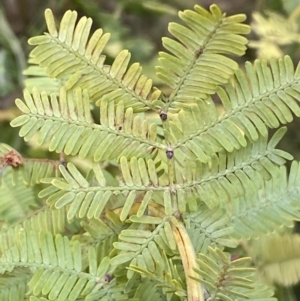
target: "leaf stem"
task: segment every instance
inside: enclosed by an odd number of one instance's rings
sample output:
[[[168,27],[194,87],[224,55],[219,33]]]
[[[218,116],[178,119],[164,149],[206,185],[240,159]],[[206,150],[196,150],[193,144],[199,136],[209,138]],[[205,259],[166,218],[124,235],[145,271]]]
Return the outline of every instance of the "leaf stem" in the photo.
[[[195,250],[188,234],[185,227],[180,220],[177,225],[172,225],[173,232],[182,261],[185,274],[187,287],[188,301],[204,301],[204,297],[202,291],[202,285],[191,277],[198,278],[199,275],[194,271],[194,268],[198,267],[196,260]]]

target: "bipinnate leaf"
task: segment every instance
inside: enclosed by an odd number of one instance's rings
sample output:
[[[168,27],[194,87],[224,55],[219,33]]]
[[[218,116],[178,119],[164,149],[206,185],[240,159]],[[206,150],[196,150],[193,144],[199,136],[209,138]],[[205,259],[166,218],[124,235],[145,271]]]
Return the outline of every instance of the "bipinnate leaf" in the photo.
[[[20,127],[19,134],[25,140],[60,154],[57,160],[28,160],[15,149],[0,143],[0,170],[2,181],[0,189],[0,215],[5,221],[0,232],[0,298],[11,301],[13,296],[32,301],[71,301],[178,300],[275,301],[272,290],[256,280],[255,267],[272,282],[289,285],[299,281],[296,270],[299,265],[297,256],[298,236],[285,234],[266,238],[260,254],[252,253],[250,239],[291,227],[300,219],[299,195],[300,163],[293,160],[289,173],[284,165],[292,156],[276,147],[286,131],[285,125],[300,115],[300,64],[295,71],[292,59],[286,55],[283,59],[257,60],[241,69],[232,57],[244,55],[250,28],[244,24],[245,15],[225,16],[217,5],[211,5],[209,11],[197,5],[178,14],[184,24],[170,23],[169,31],[174,38],[162,38],[167,53],[160,52],[157,76],[171,89],[163,94],[142,71],[139,63],[130,63],[131,56],[128,50],[122,50],[108,66],[104,54],[110,35],[99,28],[90,35],[93,20],[83,17],[77,20],[77,12],[67,10],[58,26],[50,9],[45,12],[48,32],[41,36],[30,38],[29,43],[35,46],[30,55],[30,67],[27,71],[31,78],[23,98],[15,101],[22,114],[11,121],[11,127]],[[242,240],[244,249],[253,255],[253,259],[228,254]],[[283,246],[270,251],[272,243]],[[268,129],[278,129],[270,138]],[[11,287],[6,287],[6,278],[11,278]],[[217,99],[221,100],[221,107],[217,106]]]

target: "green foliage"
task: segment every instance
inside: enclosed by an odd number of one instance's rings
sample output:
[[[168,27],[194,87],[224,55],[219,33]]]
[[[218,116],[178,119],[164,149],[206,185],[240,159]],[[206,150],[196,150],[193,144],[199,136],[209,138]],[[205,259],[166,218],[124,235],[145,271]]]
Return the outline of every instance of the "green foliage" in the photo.
[[[204,284],[210,295],[208,300],[235,300],[239,298],[238,300],[258,300],[255,298],[264,298],[259,300],[273,301],[276,298],[270,298],[273,294],[271,290],[267,290],[266,287],[260,286],[258,285],[254,292],[254,268],[249,267],[252,259],[246,257],[239,259],[231,260],[229,256],[225,254],[219,249],[215,249],[209,248],[209,255],[200,254],[198,261],[200,270],[197,269],[197,273],[202,276],[198,281]]]
[[[289,286],[298,282],[299,278],[298,274],[299,268],[299,235],[287,233],[282,234],[274,233],[272,235],[261,237],[261,238],[250,243],[246,246],[257,266],[258,270],[262,277],[270,283],[274,283],[286,286]],[[277,246],[275,250],[273,246]]]
[[[297,1],[289,0],[284,2],[284,6],[289,16],[287,17],[277,12],[270,11],[266,11],[262,14],[258,12],[254,12],[252,26],[253,30],[260,39],[257,41],[250,41],[249,46],[257,49],[257,54],[259,58],[264,58],[269,59],[282,57],[284,53],[289,50],[295,52],[291,46],[294,44],[299,44],[300,40],[299,21],[300,6]]]
[[[110,36],[100,28],[90,35],[92,20],[83,16],[77,23],[77,12],[66,11],[58,28],[50,9],[45,12],[48,33],[30,39],[29,43],[35,46],[30,55],[31,67],[26,71],[31,77],[24,92],[24,100],[17,99],[16,104],[22,113],[11,122],[11,126],[20,128],[19,134],[26,141],[33,141],[53,152],[60,153],[60,161],[27,159],[9,146],[1,144],[0,153],[2,178],[0,216],[6,219],[0,233],[0,300],[90,300],[156,300],[178,301],[247,300],[275,301],[270,285],[274,281],[286,284],[299,281],[298,276],[284,280],[270,277],[275,269],[287,268],[280,262],[283,252],[269,261],[277,266],[272,270],[264,256],[261,262],[253,252],[254,268],[249,257],[233,258],[239,243],[251,254],[246,239],[260,237],[274,231],[279,232],[283,226],[292,228],[294,220],[299,220],[299,162],[293,161],[288,176],[285,162],[294,158],[276,147],[286,131],[285,125],[300,115],[300,66],[295,69],[290,57],[245,63],[245,71],[241,70],[232,57],[244,55],[250,28],[243,23],[245,15],[226,16],[215,4],[208,10],[196,5],[194,9],[179,12],[183,24],[171,23],[168,28],[174,38],[163,38],[163,44],[167,51],[159,54],[158,76],[172,91],[166,95],[153,86],[152,80],[142,73],[142,67],[137,63],[130,64],[130,52],[122,49],[110,66],[106,64],[103,52]],[[286,237],[290,244],[290,256],[298,263],[295,248],[298,238]],[[266,285],[255,276],[262,270],[270,281]],[[215,102],[218,97],[224,111],[219,112]],[[277,129],[270,139],[269,128]]]

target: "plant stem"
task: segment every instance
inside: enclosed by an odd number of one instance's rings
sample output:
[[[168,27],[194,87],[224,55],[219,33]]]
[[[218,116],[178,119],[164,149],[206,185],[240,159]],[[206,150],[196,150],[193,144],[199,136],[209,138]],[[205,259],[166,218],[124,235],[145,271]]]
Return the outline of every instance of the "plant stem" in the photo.
[[[197,267],[196,256],[194,248],[185,227],[180,220],[177,225],[178,226],[172,225],[173,229],[173,233],[179,250],[185,274],[187,286],[187,296],[188,294],[187,301],[204,301],[204,297],[202,292],[202,288],[201,284],[197,281],[190,277],[198,278],[199,275],[192,269]]]

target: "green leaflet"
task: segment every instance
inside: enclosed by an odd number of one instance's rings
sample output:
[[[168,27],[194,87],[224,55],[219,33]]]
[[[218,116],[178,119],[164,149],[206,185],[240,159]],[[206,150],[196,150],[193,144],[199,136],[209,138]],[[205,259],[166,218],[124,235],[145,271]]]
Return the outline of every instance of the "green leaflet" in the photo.
[[[185,105],[184,109],[180,111],[176,117],[180,119],[180,127],[175,127],[171,122],[170,133],[173,139],[174,148],[179,148],[183,151],[189,150],[188,157],[197,157],[203,162],[208,162],[207,157],[214,153],[218,152],[220,148],[229,152],[246,146],[246,137],[251,141],[256,141],[260,135],[267,136],[267,128],[277,128],[282,124],[290,123],[293,119],[293,114],[300,117],[300,110],[297,102],[300,98],[300,90],[297,85],[299,81],[298,71],[294,72],[294,68],[290,58],[287,56],[278,60],[272,59],[269,67],[265,60],[260,61],[256,60],[254,66],[248,62],[246,65],[246,75],[240,70],[236,71],[234,84],[229,83],[223,88],[219,86],[216,90],[221,100],[226,111],[223,116],[219,116],[216,112],[215,104],[209,97],[204,100],[196,98],[197,102],[193,104]]]
[[[48,76],[61,79],[68,76],[68,79],[65,84],[67,89],[73,89],[76,87],[87,88],[89,92],[89,96],[91,100],[97,100],[101,98],[105,95],[109,95],[109,99],[116,99],[121,96],[126,107],[134,107],[136,111],[144,111],[150,108],[156,108],[153,102],[160,96],[156,93],[152,93],[152,81],[142,74],[142,68],[137,64],[132,64],[127,71],[130,58],[130,53],[126,50],[121,51],[115,60],[111,67],[104,64],[105,57],[102,52],[111,35],[107,33],[105,35],[101,29],[95,31],[88,40],[92,22],[90,18],[82,17],[76,26],[77,13],[69,11],[64,15],[61,26],[57,30],[51,10],[47,9],[45,15],[49,34],[44,37],[39,36],[30,39],[29,43],[36,46],[31,53],[34,63],[39,65],[46,69]]]
[[[26,291],[27,290],[26,286],[28,281],[30,277],[30,273],[25,273],[20,269],[16,269],[12,272],[7,274],[6,277],[2,277],[0,281],[0,299],[1,301],[8,300],[6,301],[20,300],[24,300]]]
[[[230,224],[230,217],[224,215],[224,210],[211,210],[203,204],[198,208],[202,210],[196,213],[188,214],[184,216],[188,230],[188,232],[192,240],[194,246],[197,253],[202,253],[206,254],[209,246],[217,246],[221,248],[223,246],[234,248],[237,244],[237,241],[231,237],[235,229]]]
[[[158,185],[158,182],[150,183],[149,181],[142,183],[146,176],[153,179],[157,177],[154,163],[151,159],[146,162],[147,166],[152,166],[153,169],[149,171],[150,175],[144,173],[145,169],[140,167],[145,165],[144,159],[139,159],[140,165],[134,156],[128,163],[124,156],[121,159],[121,166],[123,178],[123,183],[118,186],[108,186],[99,165],[95,164],[94,169],[95,177],[99,185],[91,186],[87,179],[82,176],[78,170],[72,163],[68,163],[66,167],[61,164],[59,168],[63,178],[54,178],[44,179],[45,183],[52,184],[39,193],[39,197],[48,197],[47,202],[50,206],[54,205],[57,209],[62,208],[70,204],[67,217],[70,221],[76,216],[78,217],[99,218],[109,203],[111,203],[115,195],[123,194],[120,198],[123,200],[123,208],[120,216],[122,221],[126,219],[135,203],[136,198],[140,198],[137,192],[146,192],[142,198],[141,207],[138,212],[141,215],[151,200],[151,196],[155,190],[158,194],[166,188]],[[134,175],[134,181],[140,183],[140,185],[135,185],[130,174]]]
[[[139,229],[133,230],[123,230],[119,236],[119,241],[114,243],[114,247],[121,252],[111,260],[111,264],[114,265],[120,264],[120,262],[127,262],[140,268],[144,268],[149,271],[154,272],[157,264],[162,264],[163,260],[162,251],[167,254],[172,255],[176,246],[172,232],[170,230],[170,224],[167,220],[163,220],[159,223],[158,223],[152,231],[147,231]],[[133,276],[131,273],[130,278]]]
[[[203,99],[207,98],[207,95],[214,94],[218,85],[227,83],[230,77],[238,67],[236,63],[224,55],[242,55],[246,48],[247,39],[239,34],[249,34],[249,27],[239,22],[245,21],[245,16],[241,15],[237,15],[233,17],[225,17],[216,5],[212,5],[209,12],[196,4],[195,11],[187,10],[179,13],[179,17],[183,20],[185,26],[174,23],[169,23],[169,31],[178,41],[167,38],[163,38],[163,45],[172,55],[162,52],[161,51],[159,61],[160,65],[157,68],[157,74],[165,83],[171,87],[173,91],[167,100],[168,106],[173,110],[180,109],[183,103],[194,101],[199,98]]]
[[[200,268],[195,270],[201,277],[201,283],[204,283],[209,295],[214,298],[221,298],[225,300],[234,301],[237,297],[241,300],[257,300],[257,291],[259,296],[263,296],[262,300],[269,301],[274,301],[275,299],[271,297],[273,293],[259,283],[255,283],[254,280],[253,274],[255,270],[249,267],[251,260],[250,258],[241,258],[234,260],[232,260],[219,249],[210,247],[208,255],[200,254],[199,255],[198,263]]]
[[[162,290],[163,294],[167,294],[169,298],[172,298],[174,294],[181,297],[185,298],[187,295],[185,288],[182,285],[182,281],[178,272],[180,269],[180,267],[177,269],[172,260],[167,260],[165,255],[160,262],[156,262],[155,269],[151,271],[147,270],[146,264],[144,268],[131,264],[129,268],[130,270],[138,273],[142,275],[147,277],[150,281],[148,282],[148,286],[152,288],[156,287],[159,293]],[[136,293],[138,295],[144,295],[140,290],[144,287],[143,282],[138,289]],[[155,284],[155,286],[149,285],[149,282]],[[150,288],[145,288],[146,292]]]
[[[256,237],[264,233],[268,233],[273,232],[275,228],[279,229],[283,225],[292,228],[294,220],[299,220],[300,217],[299,208],[297,204],[299,197],[299,190],[296,182],[299,177],[299,162],[293,161],[290,173],[287,178],[287,173],[286,168],[282,166],[278,177],[274,177],[270,181],[266,182],[264,188],[253,196],[248,195],[234,200],[233,203],[232,210],[228,210],[227,215],[231,218],[231,222],[228,225],[235,227],[234,236],[238,238]],[[256,221],[256,227],[251,226],[254,218]]]
[[[182,190],[178,190],[178,194],[181,198],[186,197],[186,204],[190,203],[192,199],[198,198],[206,204],[209,208],[213,208],[225,203],[235,200],[239,196],[244,196],[246,193],[252,195],[262,188],[264,181],[277,176],[278,172],[278,166],[283,165],[286,159],[291,160],[292,156],[287,153],[273,149],[286,129],[280,128],[274,135],[268,144],[266,138],[262,137],[257,141],[253,143],[248,143],[246,147],[231,153],[220,152],[218,156],[213,155],[209,164],[202,163],[198,160],[189,163],[182,170],[177,172],[177,179],[185,179],[179,181]],[[195,210],[199,210],[198,206]]]
[[[18,267],[22,267],[25,261],[28,267],[30,265],[36,269],[29,283],[29,293],[38,296],[41,292],[45,295],[48,295],[50,300],[55,299],[69,298],[69,300],[75,300],[80,294],[95,301],[93,289],[98,285],[98,290],[102,287],[104,291],[97,292],[105,295],[114,289],[115,283],[112,281],[109,285],[104,288],[105,282],[104,277],[108,270],[109,266],[105,257],[100,261],[99,267],[94,267],[95,262],[88,264],[92,272],[88,273],[83,272],[81,249],[80,243],[77,241],[70,242],[67,238],[60,235],[53,236],[49,233],[42,232],[38,235],[36,231],[31,231],[22,233],[21,238],[23,244],[19,246],[17,251],[15,251],[16,245],[4,251],[0,260],[1,273],[8,269],[7,266]],[[91,249],[90,254],[94,253],[95,249]],[[88,256],[91,261],[93,256]],[[97,283],[100,279],[100,285]],[[81,281],[82,285],[78,285]]]
[[[156,128],[155,124],[148,125],[146,120],[142,122],[138,116],[133,116],[130,108],[125,111],[123,102],[119,102],[116,109],[114,107],[114,102],[102,101],[100,108],[100,125],[94,124],[91,117],[89,99],[87,90],[75,89],[73,93],[61,88],[59,100],[54,94],[47,96],[44,91],[40,93],[34,88],[32,96],[26,89],[24,93],[25,103],[17,102],[20,107],[27,112],[29,111],[28,115],[22,115],[13,120],[11,124],[14,127],[21,126],[20,135],[27,141],[31,139],[34,135],[38,134],[38,144],[49,144],[49,150],[59,152],[63,151],[68,155],[78,155],[82,158],[91,157],[96,161],[113,158],[123,155],[130,156],[134,156],[141,155],[146,152],[150,155],[153,149],[164,149],[165,146],[156,141]]]

